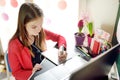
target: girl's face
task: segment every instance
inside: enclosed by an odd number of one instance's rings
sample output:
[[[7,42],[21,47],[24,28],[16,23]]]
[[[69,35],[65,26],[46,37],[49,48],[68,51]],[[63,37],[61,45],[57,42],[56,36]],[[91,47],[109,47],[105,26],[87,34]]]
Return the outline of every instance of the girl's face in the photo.
[[[37,18],[29,22],[25,25],[27,32],[29,36],[37,36],[41,30],[43,21],[43,17],[38,17],[40,18]]]

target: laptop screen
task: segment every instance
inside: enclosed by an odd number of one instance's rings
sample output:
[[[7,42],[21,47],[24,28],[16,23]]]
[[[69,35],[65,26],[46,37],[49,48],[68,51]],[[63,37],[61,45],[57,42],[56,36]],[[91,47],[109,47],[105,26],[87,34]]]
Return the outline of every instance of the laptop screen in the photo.
[[[117,58],[119,50],[120,45],[118,44],[114,46],[105,52],[96,57],[83,67],[78,70],[74,72],[73,73],[70,77],[70,80],[107,80],[108,76],[109,73],[111,69],[113,64],[114,64],[114,62]]]

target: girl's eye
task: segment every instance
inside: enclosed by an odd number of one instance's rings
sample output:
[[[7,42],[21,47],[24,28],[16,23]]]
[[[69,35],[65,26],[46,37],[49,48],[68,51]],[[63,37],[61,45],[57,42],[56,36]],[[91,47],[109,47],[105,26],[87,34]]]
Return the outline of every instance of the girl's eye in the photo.
[[[36,29],[36,26],[32,26],[32,29]]]

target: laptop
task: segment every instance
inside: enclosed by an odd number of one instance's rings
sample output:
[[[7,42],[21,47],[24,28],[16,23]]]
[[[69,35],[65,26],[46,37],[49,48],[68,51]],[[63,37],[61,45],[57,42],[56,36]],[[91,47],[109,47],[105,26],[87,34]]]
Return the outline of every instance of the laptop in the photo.
[[[109,79],[108,76],[109,72],[110,72],[112,67],[118,56],[120,49],[120,45],[118,44],[117,44],[105,52],[96,57],[87,64],[82,68],[78,69],[79,70],[74,71],[70,77],[70,80],[108,80]]]

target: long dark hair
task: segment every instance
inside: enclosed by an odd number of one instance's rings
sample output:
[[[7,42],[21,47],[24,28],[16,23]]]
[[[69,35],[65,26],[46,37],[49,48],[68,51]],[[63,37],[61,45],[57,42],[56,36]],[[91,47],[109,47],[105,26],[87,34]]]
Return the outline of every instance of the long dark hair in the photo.
[[[19,12],[18,19],[17,29],[11,40],[15,39],[16,38],[21,37],[21,40],[24,46],[29,47],[28,40],[28,34],[26,30],[25,25],[26,24],[31,21],[40,17],[43,17],[43,11],[34,3],[23,3],[20,8]],[[42,28],[38,36],[35,37],[35,42],[36,46],[38,46],[41,50],[45,50],[46,49],[45,38],[45,34],[43,28]]]

